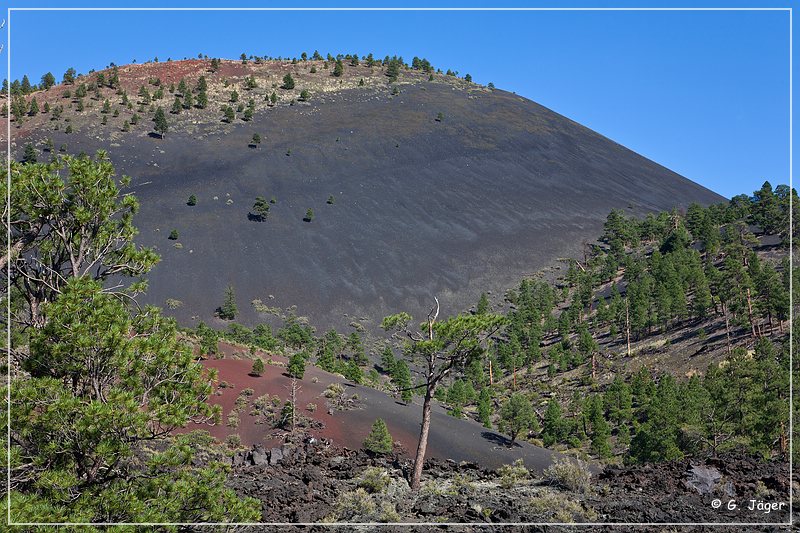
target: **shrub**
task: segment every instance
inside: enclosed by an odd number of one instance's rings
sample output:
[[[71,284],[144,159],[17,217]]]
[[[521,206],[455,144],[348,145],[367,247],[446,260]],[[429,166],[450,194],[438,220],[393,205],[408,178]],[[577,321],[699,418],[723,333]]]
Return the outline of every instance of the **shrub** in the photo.
[[[197,203],[197,199],[196,195],[192,194],[188,199],[187,204],[189,206],[195,206]]]
[[[263,373],[265,368],[264,361],[260,358],[256,358],[253,363],[251,371],[251,374],[255,376],[261,376]]]
[[[310,93],[307,89],[303,89],[300,94],[299,99],[299,100],[304,102],[309,100],[310,98]]]
[[[384,492],[390,484],[391,480],[387,471],[378,467],[369,467],[364,472],[361,478],[358,482],[358,487],[362,488],[373,494]]]
[[[363,448],[368,451],[375,453],[390,453],[393,448],[393,440],[385,423],[381,418],[377,418],[373,424],[370,433],[365,440],[363,444]]]
[[[555,462],[544,471],[545,479],[554,484],[571,491],[584,494],[589,492],[590,486],[591,473],[587,463],[577,458],[573,460],[566,458],[562,458]]]
[[[308,403],[305,409],[312,413],[316,411],[317,408],[317,404],[313,403]]]
[[[293,425],[295,418],[295,413],[293,404],[289,401],[286,401],[281,411],[278,422],[278,426],[284,429],[289,428]]]
[[[179,300],[170,298],[166,299],[165,303],[168,308],[173,310],[178,308],[182,306],[183,302]]]
[[[235,449],[241,446],[241,437],[237,434],[230,434],[225,438],[225,442],[226,446],[230,449]]]
[[[345,390],[343,385],[339,383],[333,383],[327,387],[323,394],[327,398],[336,398],[340,397],[344,394]]]
[[[356,490],[344,493],[339,499],[337,503],[337,516],[340,520],[349,518],[355,516],[368,516],[376,511],[376,505],[374,501],[364,488],[357,488]]]
[[[305,216],[303,220],[310,223],[314,218],[314,213],[313,209],[309,208],[308,208],[306,212]]]
[[[335,203],[335,197],[332,195],[330,195],[327,200],[327,204],[331,205]]]
[[[179,234],[177,230],[176,229],[172,229],[170,233],[168,238],[171,240],[177,240],[179,236]]]
[[[529,476],[529,471],[524,466],[522,459],[517,459],[512,465],[502,465],[497,471],[500,476],[500,483],[503,488],[510,489],[518,484]]]
[[[240,420],[238,411],[232,410],[228,415],[226,423],[227,426],[233,428],[237,428]]]

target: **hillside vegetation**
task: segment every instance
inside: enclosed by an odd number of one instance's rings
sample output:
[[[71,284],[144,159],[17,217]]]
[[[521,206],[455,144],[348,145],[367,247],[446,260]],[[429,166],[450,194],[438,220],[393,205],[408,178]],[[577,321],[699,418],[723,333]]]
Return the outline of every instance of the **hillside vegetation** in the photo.
[[[726,458],[737,495],[766,494],[782,498],[790,481],[782,473],[789,454],[789,352],[790,250],[790,205],[798,205],[795,190],[766,183],[757,192],[727,200],[531,101],[433,69],[425,59],[313,56],[288,61],[243,56],[239,61],[193,60],[114,67],[80,77],[70,68],[59,85],[47,74],[38,88],[24,80],[7,87],[17,160],[10,160],[8,249],[0,265],[10,281],[6,372],[10,372],[10,513],[15,521],[110,522],[245,522],[268,518],[390,521],[449,518],[502,522],[517,519],[596,520],[599,509],[613,520],[654,517],[641,503],[621,510],[637,487],[652,497],[661,474],[689,516],[706,519],[710,511],[696,502],[711,495],[685,486],[686,461]],[[484,449],[513,450],[523,441],[548,467],[514,463],[489,472],[477,464],[425,462],[433,408],[451,439],[478,438],[481,423]],[[370,429],[360,453],[319,438],[318,398],[325,398],[329,421],[337,409],[359,414],[364,400],[381,397],[383,417],[359,423]],[[415,451],[394,440],[391,415],[401,409],[422,415]],[[244,447],[235,429],[248,417],[249,427],[285,439],[280,448]],[[212,362],[245,376],[262,392],[221,381]],[[224,422],[225,443],[191,428]],[[673,499],[659,487],[657,518],[666,518]],[[363,396],[347,391],[354,382],[382,390]],[[298,386],[323,390],[299,406]],[[284,399],[273,388],[289,382]]]

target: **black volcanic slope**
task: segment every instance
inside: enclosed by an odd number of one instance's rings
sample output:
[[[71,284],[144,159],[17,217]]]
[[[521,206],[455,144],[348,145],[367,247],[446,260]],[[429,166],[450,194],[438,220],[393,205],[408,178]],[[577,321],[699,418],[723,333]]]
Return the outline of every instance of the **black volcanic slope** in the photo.
[[[583,239],[595,240],[610,209],[621,208],[636,213],[722,201],[722,197],[570,120],[524,98],[502,91],[462,90],[444,83],[405,85],[401,94],[391,97],[384,91],[350,89],[321,96],[310,103],[258,111],[253,122],[233,125],[185,125],[162,140],[141,134],[114,143],[92,138],[56,137],[56,146],[66,138],[72,151],[106,148],[120,171],[131,175],[143,208],[135,221],[141,230],[140,242],[157,247],[163,261],[151,272],[148,301],[162,305],[168,297],[184,302],[174,313],[186,326],[200,319],[210,323],[229,283],[235,287],[243,324],[262,320],[249,303],[255,298],[280,309],[293,305],[317,326],[341,326],[366,317],[366,327],[374,327],[385,314],[405,310],[420,317],[437,294],[446,315],[474,304],[482,290],[501,291],[559,258],[578,254]],[[256,196],[277,197],[266,222],[248,221],[248,213]],[[166,238],[172,228],[179,230],[182,249]],[[247,147],[254,131],[264,139],[259,149]],[[309,223],[303,220],[307,208],[313,208],[316,217]],[[199,199],[196,207],[185,205],[191,193]]]

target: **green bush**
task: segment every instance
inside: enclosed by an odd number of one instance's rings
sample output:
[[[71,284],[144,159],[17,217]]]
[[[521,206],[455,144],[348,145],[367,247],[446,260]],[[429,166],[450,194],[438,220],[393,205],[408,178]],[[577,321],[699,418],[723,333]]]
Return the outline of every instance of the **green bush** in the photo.
[[[550,483],[571,491],[584,494],[589,492],[590,488],[591,473],[587,463],[577,458],[573,459],[563,458],[555,462],[544,471],[544,476]]]
[[[253,363],[252,367],[251,374],[255,376],[261,376],[263,373],[265,368],[264,361],[260,358],[256,358]]]
[[[381,454],[391,452],[393,448],[393,440],[386,424],[381,418],[377,418],[373,424],[370,433],[365,440],[363,444],[363,448],[368,451]]]
[[[522,459],[517,459],[512,465],[502,465],[497,471],[500,477],[500,483],[503,488],[509,489],[517,485],[529,476],[529,471],[524,466]]]
[[[288,363],[287,371],[290,376],[298,379],[302,379],[304,375],[306,362],[305,358],[301,352],[298,352],[291,356]]]
[[[375,467],[369,467],[364,472],[358,483],[358,487],[363,488],[372,494],[384,492],[386,488],[390,485],[391,480],[387,471],[381,468]]]

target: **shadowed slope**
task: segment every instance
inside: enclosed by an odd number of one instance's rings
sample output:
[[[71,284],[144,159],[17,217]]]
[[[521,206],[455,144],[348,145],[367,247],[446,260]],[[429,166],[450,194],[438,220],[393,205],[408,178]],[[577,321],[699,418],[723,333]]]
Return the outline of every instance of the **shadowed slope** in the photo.
[[[172,127],[163,141],[141,131],[121,136],[52,134],[56,145],[69,141],[69,151],[107,149],[121,173],[130,174],[143,208],[137,218],[141,243],[157,246],[163,261],[151,272],[148,301],[162,306],[168,297],[184,303],[172,312],[184,323],[211,322],[229,283],[236,289],[241,315],[236,321],[252,323],[269,317],[257,314],[250,303],[254,298],[279,309],[294,305],[317,326],[342,326],[357,318],[373,328],[385,314],[403,309],[419,315],[438,294],[446,314],[458,312],[476,301],[481,291],[502,291],[526,275],[553,264],[556,258],[579,254],[582,241],[595,239],[610,208],[639,213],[720,201],[724,198],[533,102],[510,93],[461,84],[415,81],[391,97],[387,88],[366,87],[316,94],[310,103],[257,110],[252,122],[227,125],[217,122],[218,108],[204,110],[205,122],[168,114]],[[265,223],[247,219],[256,196],[277,197]],[[178,229],[180,249],[166,238],[172,229]],[[248,146],[254,132],[264,139],[258,149]],[[302,220],[309,207],[316,213],[312,223]],[[185,205],[192,193],[199,199],[195,207]]]

